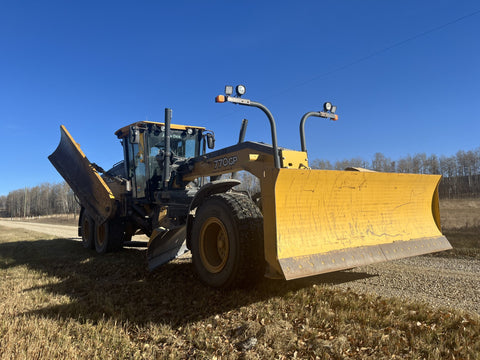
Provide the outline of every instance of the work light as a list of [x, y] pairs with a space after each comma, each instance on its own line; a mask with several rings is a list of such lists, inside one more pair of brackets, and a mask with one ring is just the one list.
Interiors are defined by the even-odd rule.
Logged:
[[236, 92], [238, 96], [241, 96], [245, 94], [246, 90], [245, 86], [243, 85], [237, 85], [236, 88]]
[[225, 87], [225, 93], [228, 97], [229, 96], [233, 94], [233, 86], [227, 85]]

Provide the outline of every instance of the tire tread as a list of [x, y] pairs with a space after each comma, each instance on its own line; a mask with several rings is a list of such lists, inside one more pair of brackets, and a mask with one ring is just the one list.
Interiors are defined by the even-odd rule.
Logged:
[[259, 209], [247, 195], [241, 193], [229, 192], [210, 196], [196, 211], [202, 211], [207, 206], [209, 201], [219, 200], [229, 208], [230, 214], [235, 222], [238, 233], [239, 247], [235, 265], [231, 275], [226, 283], [221, 286], [223, 288], [248, 287], [252, 286], [263, 276], [265, 269], [264, 251], [263, 242], [263, 216]]

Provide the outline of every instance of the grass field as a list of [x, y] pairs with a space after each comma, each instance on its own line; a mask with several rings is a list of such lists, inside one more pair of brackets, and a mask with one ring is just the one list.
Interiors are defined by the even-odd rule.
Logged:
[[445, 199], [440, 201], [441, 222], [444, 233], [454, 248], [452, 251], [435, 254], [435, 256], [467, 256], [480, 258], [480, 199]]
[[419, 304], [360, 295], [350, 291], [335, 290], [326, 285], [331, 282], [353, 280], [358, 274], [345, 272], [340, 279], [330, 274], [291, 282], [264, 280], [252, 290], [216, 291], [201, 285], [194, 276], [190, 260], [179, 260], [162, 267], [162, 271], [150, 273], [145, 270], [144, 250], [128, 249], [116, 254], [100, 256], [83, 249], [79, 243], [71, 240], [57, 239], [25, 230], [13, 230], [2, 227], [0, 233], [0, 359], [93, 359], [212, 358], [303, 359], [386, 358], [437, 359], [441, 358], [464, 359], [480, 357], [480, 317], [450, 310], [435, 310]]
[[475, 199], [441, 199], [440, 204], [441, 221], [443, 229], [468, 228], [480, 227], [480, 197]]

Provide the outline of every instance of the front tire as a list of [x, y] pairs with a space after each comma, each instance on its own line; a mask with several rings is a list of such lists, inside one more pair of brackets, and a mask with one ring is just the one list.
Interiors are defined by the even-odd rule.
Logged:
[[257, 206], [246, 195], [237, 193], [226, 193], [210, 196], [197, 209], [192, 230], [192, 259], [194, 267], [201, 281], [210, 287], [221, 288], [244, 287], [253, 284], [260, 279], [265, 271], [263, 241], [263, 217]]
[[85, 209], [82, 209], [80, 220], [81, 231], [82, 243], [83, 247], [90, 249], [95, 249], [95, 226], [93, 218], [89, 214]]
[[95, 249], [98, 253], [103, 254], [109, 252], [114, 252], [119, 250], [123, 247], [124, 235], [124, 228], [120, 221], [112, 220], [108, 220], [102, 224], [95, 226]]

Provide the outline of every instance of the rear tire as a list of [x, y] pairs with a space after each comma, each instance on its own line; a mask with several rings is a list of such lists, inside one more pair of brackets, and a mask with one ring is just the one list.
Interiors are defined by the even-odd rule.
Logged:
[[95, 227], [95, 248], [98, 253], [103, 254], [109, 252], [114, 252], [119, 250], [123, 247], [124, 235], [124, 227], [120, 221], [116, 220], [108, 220], [100, 225]]
[[251, 286], [257, 282], [263, 274], [265, 269], [263, 242], [263, 217], [257, 206], [245, 194], [231, 193], [224, 193], [208, 197], [197, 209], [192, 230], [192, 259], [194, 267], [201, 281], [206, 285], [217, 288], [227, 288]]
[[84, 248], [91, 249], [95, 249], [95, 228], [93, 219], [85, 209], [82, 209], [80, 222], [81, 230], [82, 244]]

